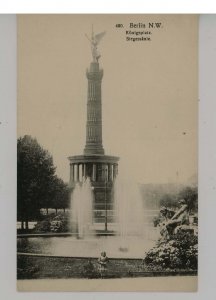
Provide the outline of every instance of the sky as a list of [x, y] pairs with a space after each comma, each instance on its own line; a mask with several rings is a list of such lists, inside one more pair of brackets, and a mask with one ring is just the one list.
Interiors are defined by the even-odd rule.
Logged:
[[[104, 71], [102, 84], [103, 144], [106, 154], [120, 156], [119, 171], [124, 177], [133, 178], [136, 182], [143, 183], [185, 182], [189, 178], [197, 173], [197, 122], [198, 92], [197, 17], [192, 15], [58, 15], [18, 15], [18, 137], [27, 134], [37, 138], [38, 142], [53, 155], [54, 163], [57, 167], [57, 174], [67, 182], [69, 178], [69, 165], [68, 156], [82, 154], [85, 144], [86, 107], [87, 99], [87, 85], [86, 70], [92, 61], [90, 46], [85, 34], [91, 35], [91, 27], [93, 23], [95, 33], [106, 30], [106, 34], [98, 48], [101, 53], [100, 66]], [[151, 31], [151, 41], [126, 41], [126, 34], [128, 30], [135, 31]], [[148, 23], [162, 23], [160, 28], [148, 29]], [[130, 28], [130, 23], [139, 24], [145, 24], [146, 28]], [[121, 23], [124, 27], [115, 27]]]

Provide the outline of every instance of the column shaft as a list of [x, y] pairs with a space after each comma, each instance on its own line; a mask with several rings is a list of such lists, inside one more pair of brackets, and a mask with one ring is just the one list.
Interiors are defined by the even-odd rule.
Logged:
[[74, 180], [74, 166], [75, 165], [71, 164], [70, 173], [70, 179], [72, 183]]
[[82, 164], [82, 182], [84, 178], [85, 177], [84, 174], [84, 164]]
[[79, 179], [79, 164], [77, 164], [77, 181], [81, 181]]
[[94, 181], [96, 181], [96, 166], [97, 165], [93, 164], [93, 168], [92, 179]]

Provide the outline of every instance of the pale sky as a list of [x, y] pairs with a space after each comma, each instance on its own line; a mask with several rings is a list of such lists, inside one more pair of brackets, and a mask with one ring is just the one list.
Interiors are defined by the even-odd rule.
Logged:
[[[106, 34], [99, 46], [101, 54], [100, 67], [104, 69], [104, 76], [102, 82], [103, 144], [106, 154], [120, 156], [119, 170], [126, 177], [130, 177], [141, 183], [158, 183], [176, 181], [176, 172], [180, 182], [186, 180], [197, 172], [197, 104], [198, 100], [197, 33], [197, 17], [188, 15], [28, 15], [18, 16], [18, 136], [28, 134], [37, 138], [39, 143], [53, 155], [54, 163], [57, 167], [57, 174], [67, 182], [69, 178], [69, 165], [68, 156], [82, 154], [85, 144], [86, 107], [87, 99], [87, 84], [86, 71], [91, 61], [90, 45], [84, 34], [90, 35], [92, 23], [96, 33], [106, 30]], [[128, 27], [131, 22], [137, 23], [162, 22], [162, 28], [152, 30], [152, 42], [142, 41], [136, 42], [126, 41], [126, 30], [135, 30]], [[115, 28], [118, 23], [124, 24], [124, 28]], [[139, 31], [147, 31], [150, 29], [135, 29]]]

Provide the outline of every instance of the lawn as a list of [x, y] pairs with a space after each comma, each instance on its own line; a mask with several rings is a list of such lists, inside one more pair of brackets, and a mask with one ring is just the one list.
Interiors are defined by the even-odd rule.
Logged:
[[29, 279], [62, 278], [116, 278], [139, 277], [162, 276], [189, 275], [197, 275], [197, 271], [187, 270], [166, 270], [156, 269], [152, 270], [144, 264], [142, 259], [110, 259], [107, 265], [107, 269], [102, 273], [100, 272], [98, 263], [96, 258], [85, 258], [63, 257], [42, 256], [26, 255], [17, 254], [17, 279]]

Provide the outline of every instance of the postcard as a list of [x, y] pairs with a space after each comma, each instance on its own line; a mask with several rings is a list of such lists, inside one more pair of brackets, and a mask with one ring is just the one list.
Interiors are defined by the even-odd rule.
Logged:
[[18, 68], [17, 181], [17, 289], [21, 291], [196, 291], [198, 278], [198, 95], [198, 15], [98, 14], [38, 15], [17, 15]]

